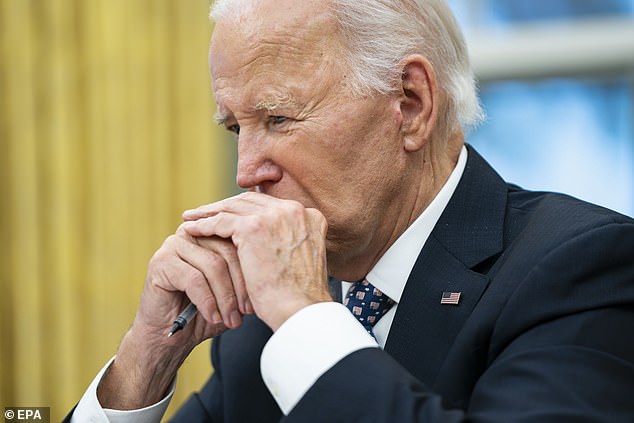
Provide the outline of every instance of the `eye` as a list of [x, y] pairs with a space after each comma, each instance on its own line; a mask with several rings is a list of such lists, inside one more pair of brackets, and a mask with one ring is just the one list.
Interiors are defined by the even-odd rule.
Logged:
[[227, 127], [227, 130], [234, 133], [234, 134], [239, 135], [240, 133], [240, 126], [239, 124], [235, 124]]
[[285, 116], [270, 116], [269, 118], [271, 123], [275, 125], [280, 125], [288, 121], [290, 119]]

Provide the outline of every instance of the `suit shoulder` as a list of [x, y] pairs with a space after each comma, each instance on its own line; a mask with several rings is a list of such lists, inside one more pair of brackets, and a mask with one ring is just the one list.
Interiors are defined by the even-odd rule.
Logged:
[[[508, 244], [490, 275], [492, 279], [488, 294], [503, 305], [497, 317], [492, 351], [500, 351], [513, 340], [531, 330], [535, 333], [550, 322], [563, 321], [571, 328], [586, 321], [584, 316], [607, 315], [617, 315], [622, 307], [630, 309], [634, 303], [634, 286], [631, 282], [634, 277], [634, 220], [613, 211], [561, 194], [516, 190], [509, 193], [508, 224], [516, 232], [508, 236]], [[544, 335], [544, 340], [551, 342], [550, 335]]]
[[510, 185], [509, 192], [507, 213], [505, 219], [506, 232], [505, 236], [507, 245], [512, 242], [528, 237], [544, 241], [550, 239], [556, 244], [601, 227], [616, 224], [625, 228], [634, 226], [634, 219], [598, 205], [592, 204], [564, 194], [549, 192], [528, 191]]

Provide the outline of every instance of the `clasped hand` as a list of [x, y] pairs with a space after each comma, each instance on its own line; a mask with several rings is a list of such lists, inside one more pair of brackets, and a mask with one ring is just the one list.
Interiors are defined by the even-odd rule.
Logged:
[[185, 220], [176, 233], [168, 238], [150, 261], [147, 278], [136, 322], [159, 333], [168, 331], [173, 319], [190, 300], [196, 305], [202, 318], [197, 318], [185, 328], [184, 335], [196, 344], [229, 328], [239, 327], [243, 314], [254, 313], [274, 330], [301, 308], [314, 303], [332, 300], [327, 288], [325, 239], [327, 227], [325, 219], [319, 211], [305, 207], [296, 201], [278, 199], [264, 194], [249, 192], [185, 212], [183, 216]]

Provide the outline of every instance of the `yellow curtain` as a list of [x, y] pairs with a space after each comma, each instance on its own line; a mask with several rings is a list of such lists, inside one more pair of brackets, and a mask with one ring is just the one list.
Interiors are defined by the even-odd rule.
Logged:
[[[231, 190], [232, 147], [215, 128], [206, 57], [211, 28], [207, 15], [210, 0], [0, 0], [0, 309], [0, 406], [51, 406], [52, 421], [59, 421], [80, 397], [95, 374], [112, 355], [133, 318], [150, 256], [179, 224], [182, 210], [222, 198]], [[208, 343], [198, 348], [179, 375], [178, 390], [168, 415], [194, 390], [200, 387], [210, 372]]]

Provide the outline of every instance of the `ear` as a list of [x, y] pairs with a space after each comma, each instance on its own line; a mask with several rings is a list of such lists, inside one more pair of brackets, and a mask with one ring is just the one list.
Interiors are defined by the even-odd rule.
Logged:
[[439, 92], [436, 74], [430, 62], [424, 57], [420, 55], [411, 55], [403, 62], [402, 75], [402, 91], [399, 104], [402, 121], [401, 129], [403, 136], [405, 149], [410, 152], [417, 151], [429, 142], [437, 123], [439, 104]]

